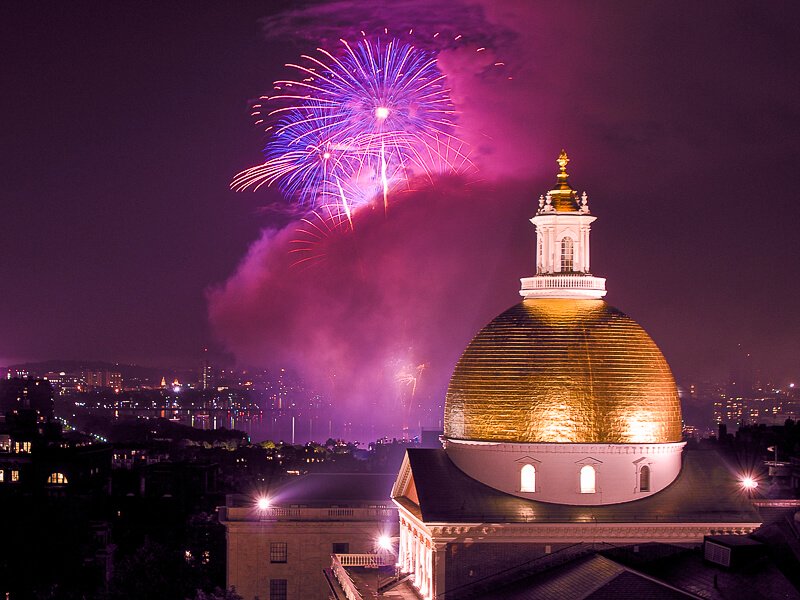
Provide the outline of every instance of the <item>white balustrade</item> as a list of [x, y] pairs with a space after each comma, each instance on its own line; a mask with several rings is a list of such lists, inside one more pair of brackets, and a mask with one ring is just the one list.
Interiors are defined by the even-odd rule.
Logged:
[[557, 275], [546, 274], [521, 279], [520, 295], [526, 298], [539, 297], [571, 297], [600, 298], [606, 294], [605, 279], [588, 275], [575, 274]]
[[225, 513], [225, 519], [229, 521], [259, 521], [263, 520], [272, 521], [327, 521], [331, 520], [356, 521], [385, 520], [395, 518], [397, 514], [396, 508], [311, 508], [289, 507], [272, 507], [265, 509], [258, 509], [254, 507], [227, 507]]
[[337, 554], [335, 555], [343, 566], [348, 567], [362, 567], [375, 568], [381, 566], [389, 566], [395, 564], [392, 555], [372, 553], [364, 553], [360, 554]]
[[345, 594], [347, 600], [364, 600], [360, 592], [346, 570], [345, 565], [342, 564], [340, 557], [345, 555], [340, 555], [332, 554], [332, 571], [338, 582]]

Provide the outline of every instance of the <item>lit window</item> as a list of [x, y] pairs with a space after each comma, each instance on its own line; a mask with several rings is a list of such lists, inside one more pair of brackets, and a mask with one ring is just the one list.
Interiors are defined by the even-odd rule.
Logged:
[[67, 477], [63, 473], [57, 472], [53, 472], [48, 478], [46, 483], [51, 484], [64, 485], [68, 483]]
[[569, 237], [564, 237], [561, 242], [561, 272], [568, 272], [573, 271], [573, 240]]
[[17, 470], [12, 470], [11, 473], [11, 481], [13, 482], [17, 482], [19, 479], [19, 471]]
[[270, 545], [270, 563], [287, 563], [288, 550], [286, 542], [271, 542]]
[[596, 475], [594, 467], [589, 465], [584, 465], [580, 471], [580, 493], [596, 493]]
[[4, 482], [4, 470], [0, 470], [0, 483]]
[[536, 492], [536, 473], [535, 466], [531, 464], [525, 464], [521, 470], [521, 491], [526, 492]]
[[30, 440], [25, 442], [14, 442], [13, 448], [15, 453], [30, 453], [31, 449], [31, 444]]
[[269, 600], [287, 600], [287, 587], [288, 587], [286, 579], [270, 579], [270, 591]]
[[646, 465], [641, 467], [639, 478], [639, 491], [644, 492], [650, 491], [650, 467]]

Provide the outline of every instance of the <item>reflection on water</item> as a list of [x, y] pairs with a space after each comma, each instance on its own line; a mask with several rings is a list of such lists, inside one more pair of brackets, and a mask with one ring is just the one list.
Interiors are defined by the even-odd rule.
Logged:
[[317, 414], [313, 416], [293, 414], [287, 411], [275, 411], [256, 414], [221, 410], [199, 411], [174, 410], [160, 416], [181, 424], [205, 430], [214, 429], [235, 429], [247, 433], [253, 443], [267, 440], [303, 443], [310, 441], [323, 441], [338, 435], [340, 427], [336, 426], [331, 419], [325, 419]]
[[[372, 422], [361, 422], [343, 421], [341, 415], [334, 411], [319, 410], [304, 412], [296, 410], [251, 411], [219, 409], [135, 409], [127, 408], [114, 410], [114, 416], [118, 418], [163, 418], [184, 425], [206, 430], [221, 429], [234, 429], [245, 432], [253, 443], [269, 440], [298, 444], [303, 444], [310, 441], [323, 443], [330, 438], [365, 443], [384, 437], [400, 439], [409, 433], [397, 427], [377, 426]], [[416, 428], [417, 432], [422, 425], [418, 423]]]

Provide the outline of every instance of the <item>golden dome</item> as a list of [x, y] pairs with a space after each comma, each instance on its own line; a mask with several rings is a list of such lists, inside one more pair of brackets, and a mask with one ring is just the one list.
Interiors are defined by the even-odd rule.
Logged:
[[681, 414], [677, 389], [670, 369], [660, 350], [644, 330], [628, 316], [601, 300], [544, 298], [524, 301], [498, 316], [478, 333], [462, 355], [453, 373], [446, 397], [444, 435], [453, 439], [530, 443], [539, 442], [590, 443], [665, 443], [681, 441]]

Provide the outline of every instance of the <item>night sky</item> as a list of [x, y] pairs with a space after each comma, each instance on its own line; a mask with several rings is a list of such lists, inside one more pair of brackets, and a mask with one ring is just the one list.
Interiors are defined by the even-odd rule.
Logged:
[[[216, 359], [254, 365], [292, 364], [318, 383], [337, 375], [340, 395], [352, 395], [346, 381], [359, 389], [355, 401], [374, 393], [382, 378], [364, 375], [403, 360], [429, 364], [427, 398], [439, 398], [454, 360], [476, 329], [517, 300], [518, 277], [532, 274], [535, 200], [555, 181], [555, 159], [562, 146], [569, 150], [571, 183], [589, 193], [593, 214], [593, 273], [608, 278], [608, 301], [640, 321], [661, 347], [679, 379], [726, 376], [739, 353], [750, 353], [754, 367], [780, 384], [800, 375], [800, 273], [798, 140], [800, 136], [800, 8], [793, 2], [745, 3], [730, 2], [476, 3], [435, 7], [405, 2], [291, 4], [268, 2], [4, 3], [0, 9], [0, 115], [0, 199], [3, 219], [0, 240], [0, 363], [54, 358], [107, 360], [155, 365], [195, 365], [207, 345]], [[448, 182], [403, 198], [388, 215], [366, 215], [356, 235], [325, 241], [320, 272], [290, 270], [285, 257], [291, 226], [276, 190], [236, 194], [227, 189], [233, 174], [260, 161], [261, 133], [251, 125], [248, 107], [297, 55], [356, 31], [403, 30], [415, 26], [421, 44], [436, 28], [465, 34], [462, 43], [444, 48], [440, 62], [452, 86], [465, 139], [473, 144], [480, 182]], [[505, 67], [493, 70], [473, 53], [478, 44]]]

